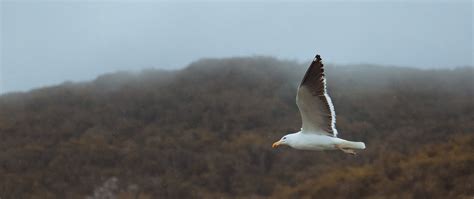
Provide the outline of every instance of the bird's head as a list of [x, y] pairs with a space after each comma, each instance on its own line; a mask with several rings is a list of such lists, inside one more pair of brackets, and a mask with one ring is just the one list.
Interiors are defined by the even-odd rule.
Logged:
[[291, 146], [292, 134], [289, 134], [284, 136], [279, 140], [277, 141], [272, 144], [272, 148], [276, 148], [280, 145], [286, 145]]

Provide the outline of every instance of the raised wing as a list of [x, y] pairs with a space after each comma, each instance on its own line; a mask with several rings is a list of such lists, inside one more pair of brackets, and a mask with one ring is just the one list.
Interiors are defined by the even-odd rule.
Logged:
[[308, 69], [298, 89], [296, 101], [298, 107], [302, 118], [302, 132], [307, 133], [317, 133], [330, 135], [336, 137], [337, 135], [337, 131], [335, 127], [335, 113], [333, 104], [326, 90], [326, 82], [323, 65], [320, 56], [316, 55]]

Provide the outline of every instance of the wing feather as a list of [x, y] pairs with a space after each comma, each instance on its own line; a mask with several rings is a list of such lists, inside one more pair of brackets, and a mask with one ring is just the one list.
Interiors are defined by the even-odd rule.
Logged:
[[298, 89], [296, 101], [298, 107], [302, 118], [302, 128], [303, 132], [309, 132], [330, 135], [336, 137], [337, 135], [337, 131], [335, 127], [335, 113], [333, 104], [331, 99], [327, 92], [326, 80], [323, 65], [320, 56], [316, 55], [308, 69]]

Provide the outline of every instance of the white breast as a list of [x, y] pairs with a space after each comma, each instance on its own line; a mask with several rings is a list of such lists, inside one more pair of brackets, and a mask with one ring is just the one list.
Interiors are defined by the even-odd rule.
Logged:
[[300, 133], [295, 134], [294, 138], [291, 143], [290, 146], [296, 149], [307, 150], [332, 150], [336, 149], [334, 145], [340, 143], [340, 139], [338, 138], [333, 137], [320, 134], [312, 134], [304, 133], [298, 132]]

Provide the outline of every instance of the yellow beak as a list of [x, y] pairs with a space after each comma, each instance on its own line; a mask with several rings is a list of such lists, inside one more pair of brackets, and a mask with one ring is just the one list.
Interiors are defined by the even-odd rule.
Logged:
[[274, 148], [278, 147], [281, 143], [281, 141], [276, 141], [278, 142], [274, 142], [272, 145], [272, 148]]

